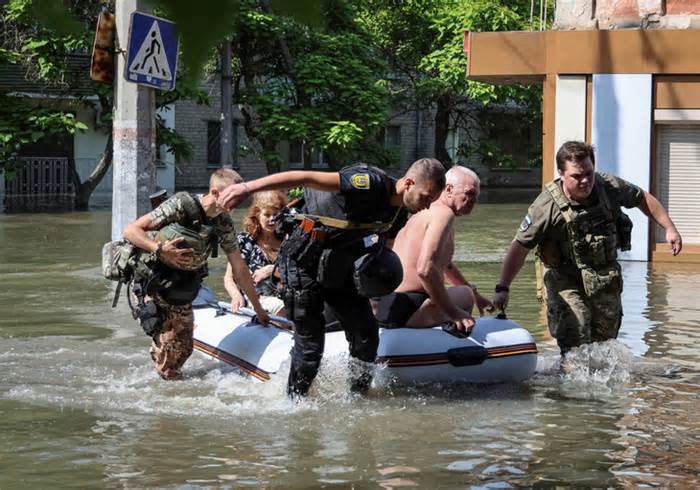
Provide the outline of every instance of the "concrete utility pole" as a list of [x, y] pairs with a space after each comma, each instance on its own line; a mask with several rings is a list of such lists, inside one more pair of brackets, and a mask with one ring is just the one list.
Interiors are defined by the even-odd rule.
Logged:
[[139, 216], [151, 210], [148, 195], [155, 189], [155, 96], [154, 89], [127, 81], [124, 76], [127, 54], [130, 18], [133, 11], [150, 12], [143, 0], [117, 0], [115, 4], [115, 13], [117, 34], [116, 38], [119, 51], [116, 58], [113, 117], [113, 188], [111, 239], [121, 238], [123, 228]]
[[232, 137], [232, 67], [231, 59], [232, 55], [231, 41], [229, 39], [225, 39], [222, 45], [221, 52], [221, 114], [220, 119], [221, 123], [220, 146], [221, 155], [220, 159], [223, 168], [232, 168], [233, 164]]

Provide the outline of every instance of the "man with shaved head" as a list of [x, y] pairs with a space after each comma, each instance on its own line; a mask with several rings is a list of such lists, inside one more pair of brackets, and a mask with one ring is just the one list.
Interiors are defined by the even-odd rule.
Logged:
[[[472, 310], [475, 303], [480, 312], [491, 306], [489, 301], [477, 293], [475, 285], [468, 282], [452, 261], [454, 250], [454, 223], [456, 217], [467, 215], [472, 211], [480, 191], [480, 180], [472, 170], [461, 166], [454, 166], [446, 173], [446, 185], [440, 196], [429, 208], [414, 214], [396, 237], [393, 248], [400, 258], [404, 271], [403, 280], [395, 292], [382, 298], [377, 305], [377, 318], [380, 325], [388, 327], [427, 327], [450, 321], [460, 330], [469, 333], [474, 325]], [[446, 281], [454, 286], [448, 289], [444, 286]]]

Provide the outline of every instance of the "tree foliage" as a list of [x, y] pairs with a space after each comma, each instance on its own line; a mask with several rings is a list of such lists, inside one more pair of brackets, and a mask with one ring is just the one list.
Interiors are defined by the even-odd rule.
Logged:
[[371, 34], [381, 56], [389, 61], [391, 71], [392, 103], [397, 110], [427, 109], [435, 108], [435, 156], [448, 165], [452, 160], [445, 147], [448, 131], [457, 128], [467, 129], [478, 125], [484, 114], [483, 109], [488, 106], [490, 110], [499, 105], [516, 104], [523, 108], [525, 118], [534, 118], [540, 112], [540, 93], [537, 87], [497, 86], [468, 80], [466, 76], [466, 58], [463, 51], [463, 34], [465, 30], [474, 32], [485, 31], [523, 30], [528, 28], [530, 2], [523, 0], [407, 0], [399, 2], [391, 0], [362, 0], [358, 22]]
[[277, 15], [257, 1], [245, 2], [238, 24], [232, 34], [236, 71], [234, 99], [242, 107], [247, 135], [254, 143], [257, 156], [267, 162], [269, 171], [279, 170], [278, 141], [303, 141], [306, 149], [322, 150], [328, 163], [335, 167], [371, 148], [374, 135], [386, 116], [388, 89], [382, 78], [387, 66], [372, 48], [370, 37], [354, 22], [356, 11], [351, 3], [343, 0], [327, 0], [321, 3], [323, 9], [322, 26], [309, 26], [289, 17]]
[[[36, 89], [51, 92], [47, 98], [32, 98], [10, 92], [0, 93], [0, 171], [4, 171], [6, 178], [12, 179], [22, 161], [18, 156], [25, 145], [86, 130], [87, 126], [76, 119], [74, 114], [80, 107], [92, 107], [102, 114], [102, 123], [109, 135], [104, 152], [98, 159], [92, 173], [85, 180], [81, 179], [74, 161], [69, 161], [71, 175], [76, 191], [75, 207], [79, 209], [87, 208], [90, 196], [110, 167], [112, 159], [111, 120], [111, 109], [113, 105], [113, 88], [89, 80], [87, 61], [93, 43], [94, 27], [102, 5], [90, 0], [76, 0], [60, 3], [49, 0], [10, 0], [4, 7], [2, 21], [4, 34], [0, 51], [0, 63], [20, 67], [25, 74], [26, 81], [33, 82]], [[169, 151], [182, 158], [190, 158], [191, 145], [173, 130], [165, 127], [163, 119], [157, 115], [157, 145], [166, 145]], [[160, 108], [179, 99], [188, 98], [206, 104], [207, 98], [200, 90], [184, 85], [171, 92], [157, 92], [156, 107]]]
[[[398, 155], [377, 142], [378, 134], [390, 112], [423, 109], [434, 114], [436, 156], [446, 163], [452, 161], [444, 146], [450, 130], [482, 124], [488, 130], [494, 126], [483, 108], [513, 110], [534, 122], [539, 114], [539, 90], [531, 87], [507, 87], [482, 84], [466, 79], [463, 31], [519, 30], [528, 28], [530, 3], [525, 0], [314, 0], [203, 0], [196, 2], [147, 1], [157, 12], [177, 23], [181, 38], [183, 75], [174, 92], [158, 92], [158, 106], [186, 97], [206, 102], [206, 97], [194, 87], [204, 66], [215, 67], [221, 42], [232, 42], [234, 56], [234, 101], [242, 111], [251, 151], [267, 163], [269, 171], [280, 170], [279, 142], [302, 140], [307, 150], [322, 150], [331, 168], [356, 159], [386, 165], [395, 162]], [[99, 3], [88, 0], [10, 0], [4, 8], [4, 37], [0, 46], [0, 62], [24, 66], [28, 77], [56, 87], [64, 87], [67, 94], [75, 90], [68, 53], [90, 51]], [[21, 145], [57, 134], [68, 134], [85, 129], [65, 106], [33, 103], [0, 92], [0, 163], [8, 173]], [[174, 132], [159, 126], [158, 143], [165, 143], [183, 159], [189, 159], [189, 145]], [[91, 97], [79, 97], [72, 103], [93, 104], [98, 99], [103, 107], [111, 107], [112, 88], [92, 84]], [[492, 141], [462, 147], [463, 155], [486, 152], [493, 161], [502, 158]]]

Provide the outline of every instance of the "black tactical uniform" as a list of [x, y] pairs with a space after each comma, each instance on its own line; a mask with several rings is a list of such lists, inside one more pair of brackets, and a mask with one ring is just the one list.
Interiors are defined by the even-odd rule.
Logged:
[[[325, 325], [323, 311], [325, 302], [342, 325], [349, 343], [351, 357], [371, 364], [375, 359], [379, 342], [377, 325], [368, 298], [359, 295], [353, 281], [354, 261], [372, 249], [365, 237], [374, 233], [380, 234], [380, 245], [384, 237], [394, 238], [407, 219], [407, 210], [390, 205], [390, 199], [394, 192], [395, 181], [379, 169], [364, 165], [355, 165], [340, 170], [340, 192], [334, 193], [305, 189], [303, 218], [281, 246], [278, 262], [284, 289], [284, 298], [286, 310], [295, 323], [296, 329], [288, 387], [289, 395], [305, 395], [318, 371], [324, 347]], [[353, 380], [353, 390], [363, 390], [369, 387], [372, 375], [364, 368]]]

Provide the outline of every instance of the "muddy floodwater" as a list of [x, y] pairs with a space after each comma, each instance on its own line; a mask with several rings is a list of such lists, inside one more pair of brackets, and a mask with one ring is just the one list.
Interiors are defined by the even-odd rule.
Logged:
[[[366, 398], [354, 398], [347, 393], [344, 361], [325, 362], [309, 399], [296, 405], [283, 397], [286, 371], [261, 384], [195, 352], [184, 368], [184, 382], [164, 382], [152, 371], [147, 351], [149, 342], [131, 318], [125, 301], [111, 309], [113, 286], [102, 278], [98, 262], [101, 246], [110, 236], [110, 212], [96, 210], [89, 213], [0, 215], [0, 488], [237, 488], [246, 486], [276, 488], [396, 488], [417, 486], [424, 488], [598, 487], [649, 486], [692, 488], [700, 487], [700, 265], [624, 263], [624, 320], [619, 340], [576, 351], [561, 375], [557, 347], [548, 335], [535, 294], [534, 263], [528, 262], [512, 287], [509, 316], [532, 332], [540, 351], [537, 374], [525, 384], [492, 386], [436, 385], [417, 387], [375, 386]], [[488, 293], [497, 281], [502, 256], [526, 210], [531, 193], [511, 204], [480, 204], [471, 217], [460, 218], [456, 258], [466, 277]], [[207, 284], [222, 295], [223, 259], [213, 259]]]

